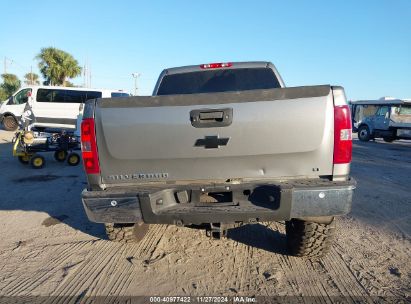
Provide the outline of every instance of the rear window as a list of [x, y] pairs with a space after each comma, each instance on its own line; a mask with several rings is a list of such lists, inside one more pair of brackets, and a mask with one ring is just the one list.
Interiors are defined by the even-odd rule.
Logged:
[[127, 93], [121, 92], [112, 92], [111, 95], [111, 97], [126, 97], [131, 96]]
[[86, 92], [87, 94], [86, 100], [100, 98], [102, 97], [102, 93], [98, 91], [90, 91]]
[[238, 69], [223, 69], [174, 74], [164, 76], [160, 84], [157, 95], [188, 94], [203, 93], [250, 90], [263, 89], [280, 88], [280, 84], [273, 71], [268, 68], [242, 68]]
[[36, 98], [37, 102], [42, 102], [65, 103], [83, 103], [87, 100], [91, 99], [100, 98], [102, 97], [102, 93], [97, 91], [84, 91], [72, 90], [50, 89], [38, 89]]

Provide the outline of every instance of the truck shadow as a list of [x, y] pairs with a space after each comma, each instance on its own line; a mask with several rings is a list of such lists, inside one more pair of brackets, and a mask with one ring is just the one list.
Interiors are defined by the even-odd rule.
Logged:
[[[97, 224], [89, 221], [84, 211], [80, 197], [81, 189], [84, 185], [79, 180], [79, 175], [54, 175], [44, 174], [42, 175], [36, 175], [13, 180], [17, 184], [21, 184], [22, 188], [28, 183], [44, 184], [44, 188], [54, 188], [50, 194], [40, 198], [36, 196], [25, 195], [17, 196], [17, 199], [11, 203], [8, 201], [0, 203], [0, 210], [11, 210], [34, 211], [43, 213], [47, 213], [47, 217], [38, 223], [45, 228], [53, 229], [52, 225], [65, 224], [76, 230], [94, 237], [105, 239], [106, 237], [103, 224]], [[53, 187], [50, 187], [50, 183], [64, 183], [73, 189], [69, 188], [58, 190]], [[30, 193], [29, 189], [27, 192]]]
[[48, 217], [41, 221], [41, 226], [52, 229], [54, 225], [63, 224], [67, 225], [76, 230], [80, 231], [85, 234], [101, 239], [107, 239], [105, 232], [104, 225], [95, 223], [89, 221], [85, 213], [80, 199], [72, 201], [70, 209], [65, 206], [61, 206], [61, 208], [49, 208], [47, 203], [45, 204], [39, 204], [37, 209], [43, 209], [40, 211], [48, 213]]
[[37, 215], [27, 217], [27, 221], [31, 221], [46, 229], [53, 229], [54, 225], [64, 224], [93, 237], [102, 238], [106, 238], [104, 229], [104, 225], [90, 222], [85, 213], [81, 200], [81, 191], [86, 187], [86, 180], [81, 165], [75, 167], [69, 166], [65, 163], [61, 163], [54, 161], [52, 153], [44, 153], [46, 160], [46, 166], [41, 169], [33, 169], [28, 165], [24, 165], [19, 162], [17, 158], [12, 156], [12, 144], [8, 139], [0, 141], [0, 212], [5, 211], [22, 211], [46, 213], [46, 217]]
[[266, 251], [283, 255], [289, 255], [286, 246], [286, 236], [278, 231], [272, 229], [264, 225], [260, 224], [249, 224], [237, 228], [233, 228], [228, 230], [227, 237], [237, 242], [245, 244], [245, 245], [255, 247]]

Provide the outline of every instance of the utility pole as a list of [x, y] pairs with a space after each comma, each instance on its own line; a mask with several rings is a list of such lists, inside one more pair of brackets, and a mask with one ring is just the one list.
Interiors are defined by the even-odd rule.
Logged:
[[132, 73], [132, 77], [134, 78], [134, 95], [137, 96], [138, 87], [137, 86], [137, 80], [139, 76], [140, 78], [141, 74], [139, 73]]
[[83, 86], [87, 88], [91, 87], [91, 69], [89, 61], [87, 56], [86, 60], [85, 58], [85, 63], [83, 69], [83, 75], [84, 81]]
[[[8, 60], [10, 65], [14, 63], [16, 64], [16, 62], [13, 60], [5, 56], [4, 59], [4, 74], [7, 74], [7, 62]], [[28, 67], [24, 67], [18, 64], [16, 65], [20, 66], [22, 68], [26, 68]]]
[[87, 64], [87, 59], [86, 59], [83, 69], [83, 86], [87, 88], [88, 86], [88, 81], [87, 77], [88, 79]]

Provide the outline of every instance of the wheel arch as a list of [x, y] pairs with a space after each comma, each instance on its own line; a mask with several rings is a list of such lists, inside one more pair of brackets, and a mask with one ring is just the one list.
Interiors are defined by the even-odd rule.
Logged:
[[369, 131], [370, 131], [370, 135], [373, 135], [374, 131], [374, 130], [371, 126], [370, 124], [362, 122], [358, 127], [358, 131], [361, 127], [364, 127], [362, 126], [368, 127]]
[[0, 122], [2, 122], [5, 117], [11, 116], [18, 121], [19, 119], [14, 113], [10, 112], [4, 112], [6, 113], [2, 113], [1, 117], [1, 121]]

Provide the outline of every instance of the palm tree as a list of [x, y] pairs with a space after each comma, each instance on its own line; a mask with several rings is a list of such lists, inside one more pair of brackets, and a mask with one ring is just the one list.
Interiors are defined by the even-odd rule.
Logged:
[[21, 82], [16, 75], [12, 74], [2, 74], [1, 77], [3, 79], [3, 83], [1, 85], [0, 83], [0, 87], [2, 90], [2, 98], [3, 100], [4, 96], [9, 97], [20, 88], [21, 84]]
[[80, 75], [82, 70], [77, 61], [73, 56], [66, 52], [53, 47], [49, 47], [47, 48], [42, 48], [40, 52], [36, 57], [37, 60], [39, 60], [39, 65], [40, 71], [46, 80], [46, 83], [53, 85], [61, 85], [65, 86], [67, 79], [70, 79]]
[[39, 68], [41, 73], [46, 80], [45, 83], [49, 83], [47, 84], [52, 85], [58, 81], [56, 75], [58, 74], [58, 70], [59, 66], [57, 62], [58, 54], [58, 50], [55, 48], [50, 47], [48, 48], [42, 48], [39, 54], [35, 57], [39, 62]]
[[38, 85], [40, 84], [39, 77], [36, 73], [33, 73], [29, 72], [31, 73], [26, 73], [24, 76], [24, 83], [27, 85]]

